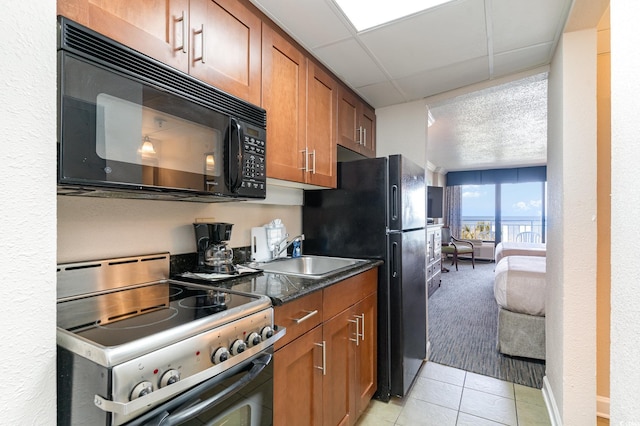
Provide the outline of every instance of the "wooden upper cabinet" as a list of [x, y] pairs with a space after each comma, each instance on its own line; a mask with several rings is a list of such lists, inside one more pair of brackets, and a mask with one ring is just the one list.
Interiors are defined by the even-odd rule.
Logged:
[[357, 97], [351, 92], [345, 89], [341, 86], [339, 90], [339, 101], [338, 110], [339, 114], [338, 123], [338, 144], [344, 147], [357, 152], [359, 148], [358, 140], [359, 136], [358, 101]]
[[307, 95], [307, 112], [306, 175], [306, 183], [335, 188], [337, 184], [337, 177], [336, 168], [337, 162], [336, 141], [337, 127], [338, 85], [335, 79], [309, 60], [308, 64]]
[[188, 73], [189, 27], [189, 0], [147, 0], [143, 2], [124, 0], [57, 0], [57, 13], [88, 27], [102, 34], [151, 57], [180, 70]]
[[236, 0], [190, 0], [190, 33], [191, 47], [190, 74], [225, 91], [257, 105], [260, 105], [261, 65], [261, 19]]
[[263, 25], [262, 40], [262, 106], [267, 112], [267, 171], [268, 177], [298, 182], [304, 182], [304, 173], [303, 169], [306, 144], [305, 138], [306, 124], [306, 58], [303, 53], [267, 25]]
[[375, 111], [367, 105], [351, 91], [340, 85], [339, 92], [338, 117], [338, 144], [353, 151], [357, 152], [368, 157], [375, 157]]
[[361, 142], [360, 153], [368, 157], [376, 157], [376, 125], [375, 110], [363, 103], [360, 104], [361, 110], [359, 115], [361, 128]]
[[139, 1], [117, 0], [58, 0], [58, 13], [177, 69], [186, 72], [203, 81], [240, 98], [255, 104], [260, 104], [261, 44], [261, 19], [236, 0], [151, 0]]

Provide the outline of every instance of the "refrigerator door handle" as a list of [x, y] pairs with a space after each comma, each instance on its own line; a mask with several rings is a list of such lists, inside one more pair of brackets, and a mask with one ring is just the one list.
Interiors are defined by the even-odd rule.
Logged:
[[393, 221], [397, 220], [398, 216], [398, 186], [394, 184], [391, 189], [391, 220]]
[[392, 277], [396, 278], [398, 274], [397, 271], [397, 248], [398, 244], [395, 242], [392, 243], [391, 252], [391, 273]]

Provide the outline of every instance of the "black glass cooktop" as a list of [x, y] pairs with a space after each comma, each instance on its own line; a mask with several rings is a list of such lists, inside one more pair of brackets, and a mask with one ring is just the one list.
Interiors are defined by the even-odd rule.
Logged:
[[[115, 346], [131, 342], [140, 338], [169, 330], [198, 320], [208, 327], [225, 323], [242, 316], [244, 307], [265, 302], [256, 296], [213, 287], [192, 285], [173, 281], [167, 281], [61, 302], [57, 304], [58, 326], [81, 337], [106, 347]], [[266, 305], [271, 305], [267, 300]]]

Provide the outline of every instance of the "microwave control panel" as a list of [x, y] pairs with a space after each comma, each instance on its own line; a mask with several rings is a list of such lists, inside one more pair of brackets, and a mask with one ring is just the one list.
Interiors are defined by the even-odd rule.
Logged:
[[245, 126], [243, 138], [243, 158], [242, 181], [237, 193], [247, 196], [255, 196], [264, 195], [266, 190], [266, 144], [265, 131], [254, 128], [249, 126]]

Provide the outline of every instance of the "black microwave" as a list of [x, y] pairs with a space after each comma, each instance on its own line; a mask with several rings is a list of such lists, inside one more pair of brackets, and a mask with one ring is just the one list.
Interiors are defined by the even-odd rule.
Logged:
[[199, 201], [225, 201], [266, 198], [266, 111], [204, 83], [63, 17], [58, 17], [58, 194]]

